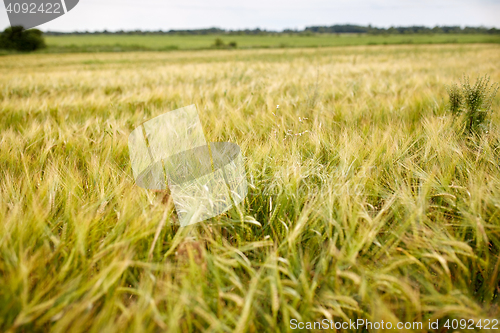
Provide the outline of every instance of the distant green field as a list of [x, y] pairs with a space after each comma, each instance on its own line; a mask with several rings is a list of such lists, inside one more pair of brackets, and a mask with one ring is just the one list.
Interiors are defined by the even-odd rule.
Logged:
[[309, 36], [286, 35], [252, 36], [245, 35], [237, 36], [218, 36], [214, 35], [196, 36], [122, 35], [84, 35], [46, 36], [48, 47], [45, 52], [85, 52], [108, 51], [155, 50], [184, 49], [205, 49], [213, 47], [216, 38], [221, 38], [225, 44], [236, 42], [238, 48], [273, 48], [296, 47], [315, 47], [361, 45], [406, 44], [435, 44], [458, 43], [500, 43], [500, 36], [494, 35], [453, 35], [449, 34], [437, 35], [395, 35], [379, 36], [355, 34], [326, 34]]

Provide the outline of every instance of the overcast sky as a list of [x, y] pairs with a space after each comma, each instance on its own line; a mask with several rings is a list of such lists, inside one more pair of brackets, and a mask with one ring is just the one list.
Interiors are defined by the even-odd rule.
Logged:
[[[180, 1], [162, 0], [80, 0], [79, 4], [71, 11], [60, 18], [37, 27], [42, 30], [62, 31], [129, 30], [155, 30], [186, 29], [216, 27], [228, 29], [258, 28], [272, 30], [282, 30], [287, 28], [298, 29], [313, 25], [354, 24], [366, 25], [371, 24], [379, 27], [421, 25], [431, 26], [440, 25], [447, 25], [500, 27], [500, 0], [343, 0], [332, 1], [322, 0], [299, 1], [295, 0], [255, 0], [249, 1], [227, 0], [184, 0]], [[2, 30], [9, 25], [6, 9], [0, 3], [0, 26]]]

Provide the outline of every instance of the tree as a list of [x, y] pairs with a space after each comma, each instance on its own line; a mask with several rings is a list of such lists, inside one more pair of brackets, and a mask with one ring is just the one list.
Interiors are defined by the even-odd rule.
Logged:
[[34, 51], [38, 49], [46, 47], [46, 45], [42, 35], [44, 33], [37, 29], [32, 29], [26, 30], [21, 26], [13, 26], [5, 29], [0, 35], [0, 49], [17, 50], [17, 51], [26, 52]]

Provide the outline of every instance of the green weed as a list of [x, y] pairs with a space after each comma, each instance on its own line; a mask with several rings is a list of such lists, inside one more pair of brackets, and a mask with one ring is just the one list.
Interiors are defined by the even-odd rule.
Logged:
[[484, 132], [487, 131], [490, 116], [492, 103], [495, 96], [498, 90], [498, 83], [490, 84], [489, 76], [479, 77], [474, 85], [470, 84], [469, 77], [464, 75], [460, 89], [455, 83], [448, 89], [449, 97], [449, 107], [452, 114], [457, 117], [463, 114], [462, 118], [465, 123], [465, 129], [468, 134]]

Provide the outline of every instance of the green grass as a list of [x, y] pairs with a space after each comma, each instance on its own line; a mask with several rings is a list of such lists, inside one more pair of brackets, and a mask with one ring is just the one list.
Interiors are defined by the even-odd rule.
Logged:
[[[490, 131], [479, 138], [463, 137], [448, 111], [446, 87], [462, 76], [488, 73], [493, 81], [500, 82], [499, 44], [427, 45], [365, 46], [335, 48], [232, 50], [71, 54], [5, 55], [0, 60], [0, 332], [265, 332], [290, 332], [290, 319], [306, 321], [367, 319], [373, 322], [426, 322], [438, 320], [442, 326], [448, 319], [484, 320], [500, 317], [500, 97], [493, 101]], [[244, 203], [221, 216], [190, 227], [179, 228], [172, 203], [164, 193], [143, 190], [135, 185], [129, 161], [127, 141], [130, 132], [147, 119], [192, 103], [196, 104], [208, 141], [229, 141], [238, 144], [245, 155], [249, 194]]]
[[377, 36], [350, 34], [343, 34], [337, 35], [325, 34], [323, 35], [302, 36], [286, 35], [264, 36], [218, 36], [214, 35], [204, 36], [188, 36], [120, 35], [91, 35], [47, 36], [46, 40], [49, 47], [46, 52], [82, 52], [105, 51], [161, 50], [184, 49], [206, 49], [212, 47], [216, 38], [221, 38], [225, 43], [236, 42], [239, 48], [272, 48], [295, 47], [317, 47], [363, 45], [406, 44], [432, 44], [455, 43], [500, 43], [500, 36], [494, 35], [455, 35], [451, 34], [435, 35], [397, 35]]

